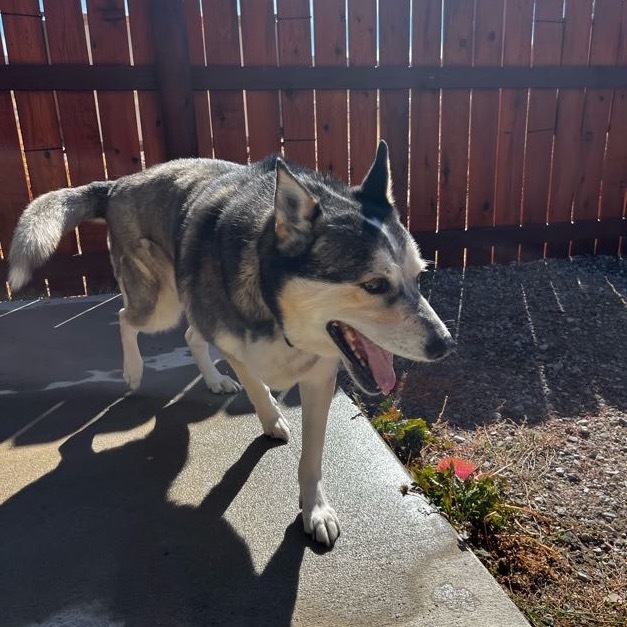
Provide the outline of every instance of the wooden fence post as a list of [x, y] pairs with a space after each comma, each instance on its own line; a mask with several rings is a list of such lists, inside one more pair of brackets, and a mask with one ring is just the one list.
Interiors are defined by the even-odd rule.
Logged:
[[198, 157], [198, 145], [193, 95], [191, 84], [191, 73], [184, 5], [183, 0], [162, 0], [150, 3], [150, 16], [152, 33], [154, 44], [156, 70], [158, 85], [158, 94], [161, 102], [167, 158]]

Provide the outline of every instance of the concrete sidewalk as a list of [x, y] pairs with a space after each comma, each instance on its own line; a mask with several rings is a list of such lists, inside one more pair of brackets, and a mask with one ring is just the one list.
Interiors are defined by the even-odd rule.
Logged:
[[472, 553], [460, 547], [454, 530], [418, 496], [402, 496], [398, 488], [409, 480], [403, 468], [346, 396], [339, 390], [333, 402], [324, 461], [326, 491], [340, 518], [342, 533], [333, 551], [323, 551], [305, 537], [298, 513], [297, 463], [300, 452], [299, 400], [291, 393], [282, 400], [294, 435], [289, 445], [276, 445], [264, 436], [244, 394], [220, 398], [207, 391], [185, 347], [181, 331], [140, 339], [147, 366], [141, 392], [129, 397], [122, 379], [117, 320], [120, 299], [110, 297], [0, 304], [0, 623], [4, 626], [43, 625], [198, 626], [221, 625], [266, 626], [382, 626], [386, 625], [508, 627], [528, 624]]

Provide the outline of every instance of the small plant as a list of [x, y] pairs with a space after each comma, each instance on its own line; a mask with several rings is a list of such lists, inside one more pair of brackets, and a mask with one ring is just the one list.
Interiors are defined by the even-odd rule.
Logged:
[[434, 440], [434, 439], [425, 420], [421, 418], [406, 418], [398, 407], [394, 405], [393, 399], [389, 397], [380, 405], [378, 414], [370, 421], [382, 437], [405, 464], [418, 456], [423, 445]]
[[466, 459], [450, 456], [442, 458], [437, 465], [423, 465], [420, 461], [422, 448], [428, 443], [430, 450], [446, 450], [451, 444], [433, 436], [426, 421], [421, 418], [409, 418], [404, 416], [392, 397], [388, 397], [380, 404], [371, 421], [375, 428], [413, 475], [415, 486], [430, 499], [463, 535], [476, 538], [480, 544], [488, 544], [489, 535], [504, 529], [518, 508], [503, 502], [503, 480], [495, 473], [478, 473], [475, 465]]
[[469, 535], [486, 534], [504, 528], [511, 517], [511, 508], [501, 500], [502, 486], [499, 477], [489, 473], [479, 474], [472, 463], [460, 458], [448, 457], [441, 460], [437, 466], [412, 466], [411, 471], [417, 486], [447, 517], [460, 531], [466, 531]]

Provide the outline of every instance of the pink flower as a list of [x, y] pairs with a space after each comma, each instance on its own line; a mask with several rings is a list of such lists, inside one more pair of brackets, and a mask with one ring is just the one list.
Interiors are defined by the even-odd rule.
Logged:
[[436, 468], [437, 471], [443, 473], [447, 471], [452, 467], [455, 474], [461, 481], [465, 481], [476, 469], [475, 465], [468, 461], [457, 457], [447, 457], [440, 460]]

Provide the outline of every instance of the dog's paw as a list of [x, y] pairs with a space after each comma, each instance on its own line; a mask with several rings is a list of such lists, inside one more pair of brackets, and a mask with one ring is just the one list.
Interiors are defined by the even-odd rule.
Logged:
[[285, 418], [281, 415], [280, 415], [270, 420], [262, 420], [262, 423], [264, 434], [270, 437], [288, 442], [291, 434], [289, 424]]
[[141, 359], [137, 360], [129, 360], [124, 362], [123, 371], [124, 380], [132, 391], [136, 391], [140, 387], [143, 374], [143, 362]]
[[229, 394], [238, 392], [243, 388], [240, 384], [227, 375], [221, 375], [211, 380], [205, 380], [208, 387], [213, 393], [220, 394]]
[[325, 503], [315, 505], [311, 510], [303, 509], [302, 515], [305, 532], [310, 535], [318, 542], [332, 548], [340, 534], [340, 530], [339, 521], [335, 511], [332, 507]]

